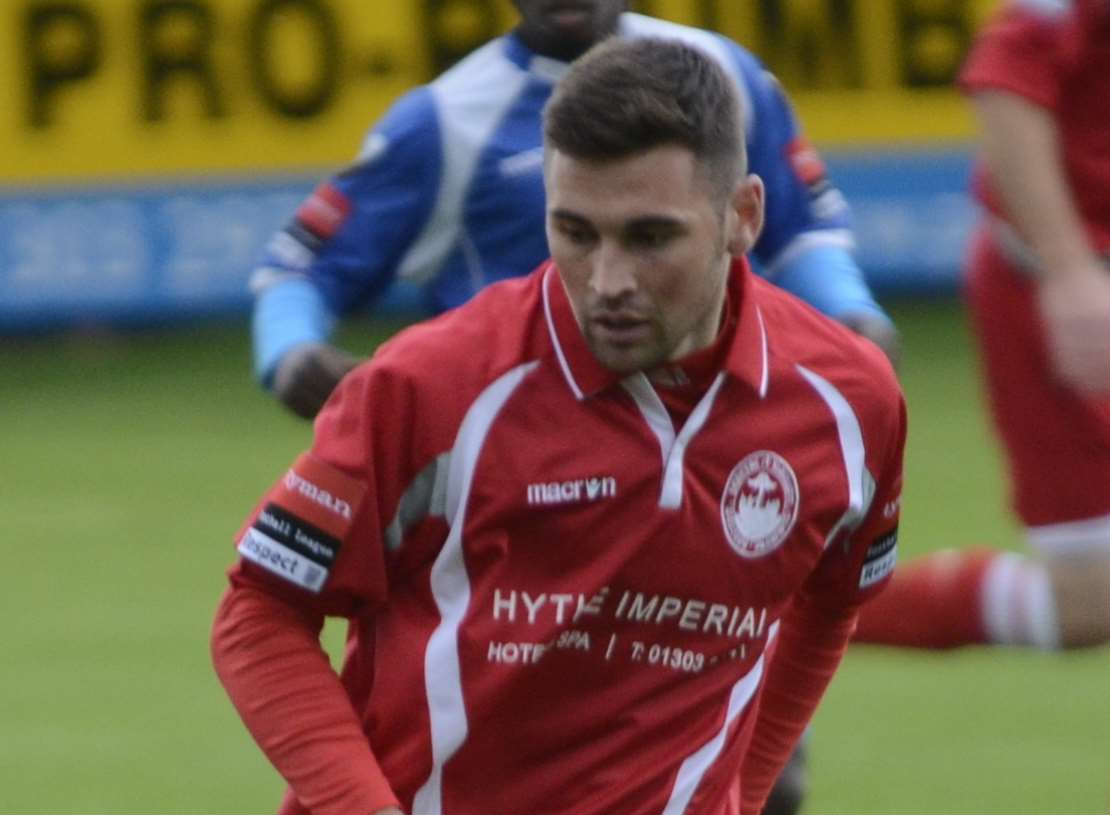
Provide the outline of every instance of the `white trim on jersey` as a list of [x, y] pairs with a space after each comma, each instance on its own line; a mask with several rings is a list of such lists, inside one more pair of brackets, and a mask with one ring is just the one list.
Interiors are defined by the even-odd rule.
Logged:
[[850, 404], [835, 386], [814, 372], [799, 364], [795, 368], [805, 378], [827, 405], [835, 419], [842, 452], [849, 491], [848, 508], [829, 533], [825, 542], [826, 547], [843, 531], [849, 530], [858, 524], [865, 515], [874, 492], [873, 481], [866, 469], [864, 441], [858, 418]]
[[[716, 761], [720, 755], [730, 728], [740, 714], [745, 710], [757, 691], [762, 680], [766, 650], [749, 671], [734, 684], [730, 694], [725, 717], [721, 727], [712, 738], [684, 760], [677, 774], [671, 795], [661, 815], [680, 815], [685, 812], [697, 788], [708, 770]], [[770, 647], [778, 632], [780, 623], [776, 620], [769, 629], [766, 648]]]
[[762, 370], [758, 392], [761, 399], [765, 399], [769, 388], [769, 364], [768, 341], [764, 319], [761, 311], [757, 306], [755, 310], [759, 325], [761, 337], [761, 356]]
[[852, 231], [848, 229], [819, 229], [802, 232], [791, 240], [780, 250], [772, 261], [764, 266], [763, 270], [765, 278], [773, 282], [775, 278], [782, 269], [800, 255], [817, 246], [832, 246], [849, 251], [854, 250], [856, 245]]
[[1063, 523], [1026, 527], [1026, 534], [1029, 546], [1044, 556], [1090, 554], [1097, 553], [1110, 554], [1110, 513], [1103, 516]]
[[446, 509], [446, 486], [450, 453], [442, 453], [431, 461], [413, 480], [406, 489], [400, 500], [394, 517], [386, 528], [383, 536], [387, 550], [393, 552], [398, 550], [403, 542], [404, 534], [415, 524], [427, 517], [445, 517]]
[[486, 148], [490, 137], [526, 85], [529, 76], [504, 56], [504, 42], [499, 38], [482, 47], [429, 85], [436, 106], [443, 159], [443, 167], [435, 204], [427, 222], [398, 265], [397, 277], [419, 284], [425, 283], [434, 277], [455, 246], [463, 227], [464, 202], [482, 151]]
[[654, 37], [679, 41], [695, 47], [712, 57], [733, 81], [739, 97], [740, 107], [746, 133], [751, 134], [756, 126], [754, 108], [748, 88], [740, 73], [740, 68], [730, 54], [724, 40], [718, 35], [711, 32], [635, 13], [623, 13], [620, 20], [619, 35], [627, 38]]
[[691, 440], [703, 427], [718, 393], [725, 379], [724, 372], [717, 374], [716, 379], [698, 403], [676, 436], [671, 418], [661, 399], [644, 373], [635, 374], [622, 381], [623, 387], [633, 398], [660, 445], [662, 464], [662, 481], [659, 506], [665, 509], [676, 509], [681, 506], [683, 494], [685, 452]]
[[550, 336], [561, 370], [568, 385], [578, 401], [582, 401], [585, 397], [583, 392], [574, 377], [559, 340], [552, 315], [549, 291], [550, 280], [556, 275], [552, 272], [553, 266], [550, 262], [543, 273], [542, 292], [545, 318]]
[[535, 53], [529, 61], [529, 71], [537, 77], [555, 84], [563, 78], [571, 68], [570, 63], [543, 56]]
[[431, 569], [431, 591], [440, 615], [440, 622], [429, 639], [424, 661], [432, 755], [432, 771], [415, 796], [411, 815], [442, 815], [442, 775], [444, 765], [465, 742], [468, 732], [468, 723], [462, 686], [458, 634], [470, 601], [470, 586], [463, 555], [463, 530], [469, 496], [477, 461], [498, 413], [523, 380], [540, 363], [531, 362], [517, 366], [489, 385], [470, 406], [461, 424], [450, 456], [446, 495], [446, 512], [451, 524], [448, 536]]
[[684, 456], [689, 443], [702, 428], [707, 420], [710, 410], [725, 379], [725, 374], [721, 372], [699, 402], [684, 424], [669, 452], [665, 470], [659, 505], [663, 508], [676, 509], [681, 505], [683, 493], [684, 473]]
[[644, 419], [656, 437], [659, 444], [661, 457], [661, 468], [666, 471], [669, 455], [675, 439], [675, 434], [672, 420], [661, 399], [644, 373], [639, 372], [626, 377], [621, 383], [623, 388], [632, 396]]

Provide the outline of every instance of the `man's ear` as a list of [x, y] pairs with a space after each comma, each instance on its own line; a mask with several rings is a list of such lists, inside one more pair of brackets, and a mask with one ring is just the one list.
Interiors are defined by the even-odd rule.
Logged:
[[734, 258], [744, 255], [754, 246], [762, 230], [764, 219], [765, 188], [759, 175], [750, 174], [738, 182], [733, 194], [728, 215], [729, 227], [728, 251]]

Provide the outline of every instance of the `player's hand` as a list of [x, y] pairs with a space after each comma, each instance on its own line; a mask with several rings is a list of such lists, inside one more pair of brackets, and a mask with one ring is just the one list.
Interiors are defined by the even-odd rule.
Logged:
[[343, 350], [321, 343], [310, 343], [295, 347], [285, 354], [279, 363], [274, 375], [273, 392], [283, 404], [300, 417], [313, 419], [344, 375], [357, 365], [360, 360]]
[[1110, 393], [1110, 272], [1096, 259], [1084, 266], [1065, 273], [1048, 275], [1041, 281], [1038, 294], [1040, 311], [1044, 322], [1049, 358], [1060, 381], [1082, 391], [1100, 394]]
[[840, 318], [840, 322], [879, 347], [890, 361], [893, 366], [897, 368], [901, 355], [901, 342], [899, 333], [895, 327], [889, 320], [871, 313], [846, 314]]

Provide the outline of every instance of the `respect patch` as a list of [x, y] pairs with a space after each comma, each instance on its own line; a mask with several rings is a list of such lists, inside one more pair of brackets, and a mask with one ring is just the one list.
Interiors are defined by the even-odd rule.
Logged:
[[327, 579], [329, 570], [321, 566], [278, 540], [251, 526], [238, 545], [237, 550], [243, 558], [290, 582], [315, 593], [319, 592]]
[[880, 582], [889, 576], [893, 572], [897, 559], [897, 550], [898, 528], [896, 527], [869, 545], [865, 555], [861, 571], [859, 586], [862, 590]]

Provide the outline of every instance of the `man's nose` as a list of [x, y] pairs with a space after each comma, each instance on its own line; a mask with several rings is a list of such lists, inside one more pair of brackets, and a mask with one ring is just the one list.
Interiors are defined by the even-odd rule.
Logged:
[[605, 241], [594, 255], [590, 281], [591, 288], [595, 295], [606, 300], [620, 299], [634, 292], [637, 287], [637, 277], [633, 258], [619, 243]]

